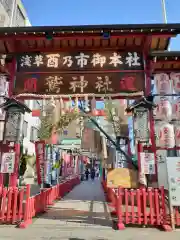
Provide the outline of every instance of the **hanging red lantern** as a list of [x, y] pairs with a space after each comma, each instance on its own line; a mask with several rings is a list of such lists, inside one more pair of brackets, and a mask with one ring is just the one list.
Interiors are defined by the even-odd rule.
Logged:
[[180, 73], [172, 73], [171, 72], [170, 77], [173, 83], [173, 88], [175, 92], [176, 93], [180, 93]]
[[175, 131], [174, 129], [175, 135], [175, 143], [178, 148], [180, 145], [180, 125], [175, 125]]
[[160, 147], [173, 148], [175, 145], [174, 127], [172, 124], [167, 123], [163, 123], [161, 122], [156, 129], [157, 132], [156, 133], [158, 141], [158, 146]]
[[170, 94], [171, 92], [171, 84], [168, 74], [164, 73], [159, 73], [161, 74], [155, 74], [154, 79], [157, 93], [160, 94]]
[[172, 118], [175, 120], [180, 120], [180, 98], [179, 98], [175, 100], [174, 101], [172, 105]]
[[168, 98], [160, 98], [160, 100], [158, 101], [156, 101], [157, 106], [155, 110], [155, 118], [158, 119], [162, 120], [169, 121], [172, 119], [172, 107], [171, 103]]

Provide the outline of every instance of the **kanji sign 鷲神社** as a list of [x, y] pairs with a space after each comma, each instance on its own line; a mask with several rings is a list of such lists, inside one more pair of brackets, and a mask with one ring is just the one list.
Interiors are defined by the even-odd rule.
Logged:
[[131, 93], [144, 91], [144, 81], [143, 62], [141, 54], [136, 52], [117, 52], [110, 51], [106, 52], [83, 52], [68, 54], [70, 53], [59, 53], [47, 54], [43, 53], [38, 55], [33, 53], [29, 54], [19, 55], [17, 58], [17, 70], [14, 94], [30, 93], [35, 94], [47, 94], [51, 95], [55, 94], [62, 95], [67, 94], [71, 95], [76, 94], [93, 94], [97, 95], [108, 94], [117, 94], [120, 92], [124, 92]]

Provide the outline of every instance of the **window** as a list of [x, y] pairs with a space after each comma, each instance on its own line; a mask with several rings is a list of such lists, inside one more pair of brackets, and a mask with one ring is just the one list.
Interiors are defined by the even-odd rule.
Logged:
[[13, 0], [0, 0], [0, 2], [3, 6], [5, 10], [10, 17], [12, 9]]
[[41, 106], [39, 101], [35, 100], [33, 100], [33, 109], [35, 110], [40, 109]]
[[25, 26], [25, 18], [19, 6], [17, 6], [16, 19], [16, 26]]
[[38, 140], [39, 130], [37, 128], [33, 127], [31, 127], [30, 141], [34, 141], [33, 142], [37, 140]]
[[177, 157], [178, 155], [177, 151], [174, 149], [170, 150], [167, 150], [167, 157]]
[[28, 123], [29, 122], [25, 121], [23, 123], [23, 137], [27, 137], [27, 133]]

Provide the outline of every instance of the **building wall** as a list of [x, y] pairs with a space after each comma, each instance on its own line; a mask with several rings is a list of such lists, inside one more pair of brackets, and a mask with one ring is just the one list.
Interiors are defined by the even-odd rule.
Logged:
[[[9, 1], [1, 0], [0, 0], [0, 27], [2, 27], [9, 26], [11, 14], [12, 2], [14, 1], [10, 0]], [[6, 4], [6, 2], [8, 3], [10, 4]]]
[[[27, 13], [23, 5], [21, 0], [0, 0], [0, 27], [15, 26], [31, 26], [30, 22], [28, 18]], [[26, 151], [31, 155], [35, 154], [35, 146], [33, 142], [38, 139], [38, 132], [40, 125], [40, 119], [37, 117], [32, 117], [32, 113], [25, 113], [24, 117], [23, 132], [24, 139], [23, 140], [24, 151]], [[39, 106], [36, 101], [32, 100], [27, 100], [29, 101], [25, 101], [25, 102], [28, 106], [31, 109], [37, 109]], [[34, 132], [32, 128], [36, 130]]]
[[0, 27], [15, 26], [31, 26], [30, 22], [28, 18], [27, 13], [23, 5], [21, 0], [0, 0]]
[[27, 13], [23, 5], [21, 0], [16, 0], [17, 5], [15, 9], [14, 16], [13, 26], [31, 26], [30, 21], [29, 21]]
[[[27, 151], [29, 155], [31, 155], [35, 154], [35, 149], [34, 140], [35, 142], [38, 138], [38, 133], [40, 126], [40, 121], [39, 117], [33, 117], [31, 113], [25, 113], [24, 117], [23, 128], [23, 134], [24, 138], [23, 140], [24, 152]], [[36, 109], [41, 108], [41, 104], [39, 101], [35, 100], [25, 100], [25, 104], [32, 110], [32, 109]]]

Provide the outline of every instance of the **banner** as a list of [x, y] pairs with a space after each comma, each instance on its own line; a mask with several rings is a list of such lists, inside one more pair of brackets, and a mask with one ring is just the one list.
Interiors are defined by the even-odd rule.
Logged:
[[141, 173], [144, 174], [155, 174], [155, 160], [154, 153], [141, 152], [140, 154], [141, 164]]
[[44, 168], [45, 152], [45, 142], [43, 141], [37, 141], [39, 142], [35, 142], [35, 146], [36, 158], [36, 164], [37, 180], [39, 185], [43, 183], [44, 175]]
[[52, 166], [51, 181], [52, 185], [56, 185], [57, 183], [57, 165], [56, 167], [57, 163], [56, 165], [57, 161], [57, 150], [54, 146], [52, 149]]
[[45, 168], [44, 180], [46, 184], [51, 184], [51, 180], [52, 164], [52, 149], [51, 145], [46, 145], [45, 150], [45, 165], [44, 170]]
[[65, 155], [66, 168], [67, 172], [66, 171], [67, 176], [74, 174], [73, 173], [73, 169], [71, 163], [72, 165], [72, 155], [68, 154]]
[[178, 157], [167, 157], [165, 162], [166, 166], [167, 175], [168, 183], [169, 197], [171, 200], [170, 204], [172, 205], [170, 206], [175, 206], [179, 207], [180, 205], [180, 158]]
[[1, 168], [1, 173], [14, 173], [15, 157], [15, 152], [8, 152], [6, 153], [2, 153]]

